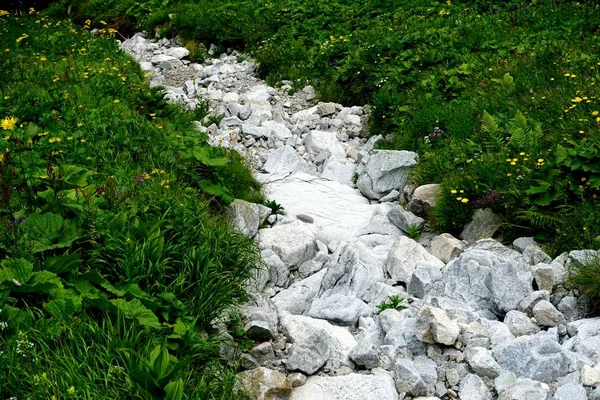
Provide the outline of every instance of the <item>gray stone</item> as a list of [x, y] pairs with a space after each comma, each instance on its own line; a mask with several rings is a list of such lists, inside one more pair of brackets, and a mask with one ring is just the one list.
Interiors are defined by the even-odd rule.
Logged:
[[276, 225], [271, 228], [259, 230], [259, 241], [262, 247], [272, 249], [281, 259], [287, 266], [297, 266], [310, 259], [314, 256], [316, 246], [314, 233], [303, 223], [298, 221], [290, 224]]
[[388, 330], [384, 339], [384, 343], [387, 345], [392, 345], [400, 349], [407, 349], [413, 354], [420, 354], [425, 353], [425, 346], [421, 340], [416, 335], [415, 331], [417, 319], [410, 317], [409, 318], [405, 318], [395, 324]]
[[427, 357], [422, 355], [414, 358], [413, 363], [415, 369], [418, 373], [428, 389], [429, 394], [434, 394], [434, 388], [438, 378], [438, 369], [436, 363]]
[[405, 210], [400, 206], [394, 206], [388, 213], [388, 220], [403, 231], [408, 233], [412, 226], [413, 227], [421, 228], [425, 225], [425, 220], [417, 216], [410, 212]]
[[466, 349], [466, 359], [474, 373], [480, 376], [494, 378], [498, 377], [502, 371], [502, 369], [498, 363], [494, 359], [488, 350], [482, 347], [474, 347]]
[[283, 287], [287, 287], [289, 283], [289, 276], [290, 272], [288, 267], [279, 257], [272, 249], [266, 249], [261, 251], [261, 256], [263, 260], [264, 260], [269, 272], [269, 280], [274, 286]]
[[359, 317], [371, 315], [373, 311], [361, 300], [355, 297], [338, 294], [320, 297], [314, 300], [305, 315], [315, 318], [323, 319], [339, 325], [346, 325], [355, 326]]
[[261, 364], [264, 364], [273, 361], [275, 357], [272, 344], [269, 342], [264, 342], [259, 344], [252, 348], [251, 353], [256, 360]]
[[317, 106], [317, 112], [320, 116], [325, 117], [323, 116], [328, 116], [335, 113], [336, 111], [336, 106], [338, 106], [334, 103], [319, 103]]
[[345, 157], [345, 151], [334, 132], [330, 132], [315, 130], [311, 130], [306, 136], [304, 140], [304, 144], [308, 153], [313, 157], [315, 157], [320, 153], [324, 151], [328, 154], [343, 157]]
[[557, 309], [564, 315], [565, 319], [569, 322], [578, 316], [578, 302], [576, 297], [572, 296], [566, 296], [558, 303]]
[[459, 388], [459, 394], [461, 400], [492, 400], [492, 396], [490, 392], [485, 385], [482, 379], [478, 376], [473, 374], [468, 374], [465, 378], [461, 380]]
[[553, 337], [549, 337], [545, 332], [541, 332], [536, 335], [531, 337], [525, 337], [521, 340], [518, 339], [498, 346], [493, 349], [493, 353], [494, 357], [500, 366], [505, 369], [514, 373], [518, 376], [537, 380], [549, 383], [567, 374], [569, 371], [570, 360], [568, 355]]
[[296, 373], [291, 373], [287, 376], [292, 385], [292, 387], [297, 387], [301, 386], [305, 384], [307, 379], [305, 375], [304, 374], [295, 372]]
[[180, 59], [184, 58], [188, 56], [189, 56], [190, 52], [187, 48], [181, 47], [172, 47], [165, 52], [169, 56], [176, 57], [174, 58]]
[[530, 335], [538, 333], [540, 330], [540, 328], [532, 322], [530, 318], [524, 313], [514, 310], [510, 310], [506, 315], [504, 319], [504, 324], [506, 324], [510, 330], [513, 335], [517, 337], [525, 335]]
[[550, 292], [542, 290], [540, 291], [536, 291], [531, 293], [524, 298], [519, 304], [517, 309], [520, 311], [529, 315], [532, 315], [534, 306], [540, 301], [544, 300], [549, 301], [550, 299]]
[[412, 277], [413, 272], [418, 268], [435, 268], [440, 269], [445, 266], [441, 261], [430, 254], [419, 244], [415, 241], [405, 236], [401, 236], [394, 243], [390, 251], [386, 261], [386, 271], [393, 280], [402, 282], [409, 283]]
[[268, 134], [269, 138], [273, 138], [277, 140], [281, 140], [284, 141], [292, 137], [292, 133], [284, 124], [278, 123], [274, 121], [266, 121], [262, 123], [261, 127], [267, 128], [269, 133]]
[[238, 125], [241, 125], [241, 130], [244, 135], [250, 136], [256, 138], [266, 138], [269, 133], [269, 129], [266, 127], [259, 127], [249, 123], [242, 123], [242, 121], [236, 117], [236, 120], [239, 121]]
[[230, 205], [230, 210], [232, 217], [232, 224], [247, 237], [252, 238], [258, 231], [259, 226], [266, 221], [266, 219], [270, 214], [270, 209], [263, 205], [252, 203], [239, 199], [235, 199]]
[[267, 161], [263, 166], [263, 168], [266, 172], [274, 174], [283, 174], [297, 172], [308, 172], [309, 168], [307, 162], [301, 157], [298, 154], [291, 146], [284, 145], [278, 149], [272, 151], [268, 153]]
[[424, 298], [430, 291], [434, 287], [435, 283], [441, 280], [443, 276], [441, 272], [438, 268], [420, 268], [422, 267], [416, 269], [413, 273], [409, 284], [407, 288], [408, 293], [413, 296], [419, 298]]
[[444, 296], [467, 303], [476, 310], [490, 310], [500, 315], [516, 308], [520, 301], [533, 291], [532, 286], [533, 277], [529, 267], [525, 263], [499, 257], [491, 251], [487, 250], [471, 249], [449, 263], [442, 269], [443, 277], [443, 286], [441, 290]]
[[558, 388], [554, 396], [554, 400], [587, 400], [588, 398], [585, 388], [581, 385], [576, 383], [567, 383]]
[[316, 94], [315, 90], [312, 86], [308, 85], [309, 86], [305, 86], [302, 90], [304, 92], [306, 96], [306, 100], [308, 101], [312, 100], [316, 98]]
[[460, 236], [460, 238], [472, 244], [481, 239], [492, 237], [499, 227], [502, 221], [501, 217], [493, 213], [492, 209], [486, 208], [484, 209], [477, 209], [474, 214], [472, 220], [465, 227]]
[[585, 265], [594, 259], [598, 258], [598, 252], [594, 250], [574, 250], [568, 253], [568, 259], [566, 263], [566, 268], [573, 267], [579, 267]]
[[277, 334], [278, 318], [276, 311], [266, 308], [250, 306], [244, 306], [241, 310], [241, 315], [249, 321], [245, 326], [246, 334], [249, 338], [258, 341], [266, 341], [272, 339]]
[[371, 318], [360, 318], [359, 323], [361, 331], [357, 338], [359, 343], [357, 345], [350, 354], [350, 358], [358, 365], [363, 366], [368, 369], [376, 368], [380, 366], [380, 362], [378, 348], [383, 345], [383, 332], [377, 323]]
[[305, 384], [293, 390], [289, 400], [398, 400], [398, 395], [394, 387], [394, 381], [388, 374], [378, 374], [368, 375], [352, 373], [344, 376], [312, 376], [307, 379]]
[[395, 363], [394, 369], [396, 385], [396, 389], [400, 393], [408, 394], [412, 396], [426, 396], [430, 394], [433, 394], [434, 388], [429, 388], [424, 381], [415, 367], [413, 361], [408, 359], [398, 358]]
[[326, 272], [326, 268], [305, 279], [295, 282], [286, 289], [280, 292], [272, 298], [279, 312], [286, 311], [296, 315], [302, 314], [309, 308], [312, 301], [318, 293], [323, 277]]
[[298, 351], [302, 348], [311, 349], [316, 336], [323, 340], [326, 348], [326, 361], [334, 366], [353, 366], [349, 356], [352, 349], [356, 346], [357, 342], [349, 331], [341, 327], [335, 326], [330, 324], [326, 321], [298, 315], [290, 315], [285, 313], [280, 315], [280, 322], [286, 336], [294, 346], [294, 351]]
[[291, 348], [289, 357], [285, 363], [288, 370], [298, 370], [310, 375], [313, 374], [326, 363], [329, 358], [329, 349], [326, 340], [316, 333], [309, 336], [301, 343], [293, 344]]
[[534, 306], [532, 311], [534, 317], [539, 325], [544, 326], [553, 327], [566, 322], [564, 317], [550, 302], [545, 300], [541, 300]]
[[323, 172], [321, 173], [321, 177], [327, 179], [335, 181], [351, 187], [354, 187], [353, 179], [356, 168], [356, 165], [347, 161], [348, 159], [337, 156], [332, 156], [328, 158], [323, 167]]
[[440, 184], [428, 184], [417, 187], [414, 191], [411, 199], [408, 205], [408, 210], [419, 217], [428, 218], [430, 210], [434, 208], [436, 204], [436, 199], [440, 191]]
[[549, 263], [553, 260], [536, 244], [531, 244], [525, 248], [523, 252], [523, 257], [529, 265], [535, 265], [541, 263]]
[[555, 284], [554, 275], [554, 269], [548, 264], [542, 263], [533, 266], [532, 269], [535, 281], [537, 285], [540, 290], [545, 290], [551, 293]]
[[436, 236], [431, 240], [430, 247], [431, 254], [442, 261], [444, 263], [448, 263], [453, 259], [457, 257], [464, 251], [465, 247], [463, 242], [457, 239], [450, 234], [445, 233], [440, 235]]
[[379, 199], [383, 197], [393, 190], [400, 190], [406, 185], [408, 178], [408, 171], [416, 166], [418, 157], [417, 153], [406, 151], [382, 150], [374, 150], [369, 155], [357, 168], [357, 172], [359, 176], [357, 183], [358, 188], [367, 198], [374, 199]]
[[536, 243], [533, 237], [521, 237], [516, 239], [515, 239], [512, 244], [513, 244], [514, 248], [522, 253], [523, 253], [527, 246], [531, 245], [532, 244], [536, 244]]
[[517, 379], [515, 374], [511, 372], [503, 370], [498, 377], [494, 378], [494, 387], [499, 395], [500, 394], [510, 387], [514, 385]]
[[515, 384], [503, 391], [498, 398], [498, 400], [550, 400], [550, 389], [547, 384], [529, 379], [519, 379]]
[[299, 269], [298, 270], [299, 276], [302, 280], [303, 279], [321, 270], [323, 266], [323, 262], [318, 262], [314, 260], [309, 260], [300, 265]]
[[441, 309], [428, 306], [423, 306], [420, 311], [415, 328], [415, 334], [420, 340], [426, 343], [438, 343], [448, 345], [453, 345], [458, 337], [459, 331], [458, 325], [448, 317], [445, 311]]

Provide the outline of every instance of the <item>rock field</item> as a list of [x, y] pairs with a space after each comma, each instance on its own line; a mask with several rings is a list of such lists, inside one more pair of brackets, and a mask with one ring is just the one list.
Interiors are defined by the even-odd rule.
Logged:
[[[230, 206], [234, 223], [244, 234], [256, 240], [266, 265], [250, 284], [254, 300], [241, 310], [248, 336], [257, 343], [250, 353], [244, 355], [241, 379], [256, 399], [321, 400], [390, 400], [405, 399], [600, 400], [600, 318], [584, 318], [580, 302], [563, 287], [563, 277], [569, 266], [598, 255], [592, 250], [575, 250], [552, 259], [530, 238], [520, 238], [508, 246], [490, 238], [495, 217], [487, 210], [480, 211], [461, 236], [423, 234], [418, 242], [408, 237], [411, 228], [424, 226], [439, 189], [435, 183], [415, 188], [407, 184], [408, 173], [419, 161], [416, 152], [374, 149], [380, 135], [367, 139], [368, 107], [344, 107], [338, 104], [318, 102], [312, 86], [293, 93], [289, 81], [276, 90], [254, 76], [256, 64], [236, 52], [194, 64], [186, 60], [189, 51], [166, 39], [150, 40], [140, 33], [120, 44], [151, 74], [150, 84], [165, 86], [166, 99], [194, 109], [203, 99], [209, 101], [212, 116], [221, 123], [197, 127], [209, 136], [211, 145], [236, 149], [248, 159], [268, 198], [284, 206], [285, 215], [272, 215], [268, 207], [237, 200]], [[404, 298], [405, 310], [387, 309], [379, 313], [377, 307], [392, 296]]]

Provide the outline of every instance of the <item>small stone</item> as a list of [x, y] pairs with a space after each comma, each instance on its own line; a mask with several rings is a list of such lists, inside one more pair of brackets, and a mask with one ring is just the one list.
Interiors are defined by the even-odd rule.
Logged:
[[450, 386], [455, 386], [459, 384], [460, 380], [460, 376], [457, 370], [455, 369], [450, 369], [446, 370], [446, 380]]
[[457, 239], [450, 234], [445, 233], [438, 236], [436, 236], [431, 240], [430, 249], [431, 253], [440, 260], [445, 263], [449, 262], [453, 259], [457, 257], [463, 252], [465, 247], [463, 242]]
[[292, 387], [297, 387], [301, 386], [305, 383], [307, 378], [304, 374], [295, 372], [297, 373], [291, 373], [287, 376], [292, 385]]
[[482, 347], [473, 347], [466, 350], [466, 358], [469, 365], [473, 371], [480, 376], [494, 378], [498, 377], [502, 371], [502, 369], [498, 363], [494, 359], [487, 349]]
[[485, 385], [482, 379], [478, 376], [473, 374], [468, 374], [462, 381], [461, 379], [459, 394], [461, 400], [492, 400], [492, 396], [490, 392]]
[[263, 364], [274, 360], [275, 356], [272, 344], [268, 342], [264, 342], [252, 348], [251, 352], [255, 359], [261, 364]]
[[581, 383], [586, 386], [590, 386], [595, 387], [600, 386], [600, 365], [595, 368], [585, 365], [581, 368]]
[[532, 311], [535, 318], [539, 325], [543, 326], [554, 327], [558, 325], [566, 322], [563, 314], [554, 307], [550, 302], [545, 300], [541, 300], [534, 306]]
[[534, 334], [540, 331], [540, 328], [532, 322], [530, 318], [526, 314], [516, 310], [512, 310], [507, 313], [504, 319], [504, 324], [507, 325], [510, 331], [513, 335], [517, 337], [525, 335], [529, 335]]
[[292, 389], [291, 383], [285, 375], [277, 371], [262, 367], [251, 370], [242, 372], [238, 374], [242, 388], [251, 395], [253, 400], [270, 400], [277, 396], [289, 396]]
[[428, 306], [424, 306], [420, 311], [415, 328], [417, 338], [426, 343], [438, 343], [448, 345], [453, 345], [458, 337], [460, 331], [456, 322], [450, 319], [444, 310]]

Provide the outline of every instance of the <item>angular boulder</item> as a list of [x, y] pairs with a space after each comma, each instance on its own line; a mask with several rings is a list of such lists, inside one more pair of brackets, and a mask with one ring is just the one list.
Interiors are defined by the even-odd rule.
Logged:
[[417, 153], [406, 151], [384, 150], [373, 150], [366, 158], [362, 160], [357, 169], [358, 177], [357, 185], [362, 194], [367, 198], [379, 200], [393, 190], [401, 191], [407, 183], [408, 179], [408, 172], [416, 166], [418, 157]]

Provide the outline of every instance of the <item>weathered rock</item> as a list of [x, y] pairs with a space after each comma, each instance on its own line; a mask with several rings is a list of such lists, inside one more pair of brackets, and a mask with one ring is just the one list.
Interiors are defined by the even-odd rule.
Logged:
[[415, 367], [413, 361], [408, 359], [398, 358], [395, 363], [394, 369], [396, 385], [396, 388], [400, 394], [407, 394], [413, 396], [428, 396], [429, 394], [433, 394], [434, 388], [432, 387], [428, 387]]
[[355, 326], [359, 317], [371, 315], [374, 311], [361, 300], [355, 297], [338, 294], [321, 297], [314, 300], [305, 315], [326, 320], [336, 324]]
[[413, 273], [407, 288], [408, 293], [413, 296], [419, 298], [423, 298], [434, 288], [436, 283], [441, 280], [443, 276], [441, 272], [438, 268], [428, 268], [417, 268]]
[[238, 374], [241, 386], [250, 395], [253, 400], [272, 400], [280, 396], [282, 397], [290, 395], [292, 388], [290, 381], [281, 373], [277, 371], [262, 367], [251, 370], [242, 372]]
[[245, 327], [247, 338], [259, 341], [266, 341], [272, 339], [277, 334], [278, 320], [277, 313], [273, 310], [267, 308], [248, 306], [244, 306], [241, 311], [242, 316], [249, 320]]
[[282, 174], [298, 172], [308, 172], [309, 168], [307, 162], [301, 157], [298, 154], [291, 146], [284, 145], [278, 149], [269, 152], [267, 162], [263, 165], [263, 169], [267, 172], [272, 173]]
[[395, 241], [389, 254], [386, 261], [386, 271], [392, 280], [409, 283], [412, 277], [413, 272], [418, 268], [435, 268], [440, 269], [445, 266], [441, 261], [430, 254], [419, 244], [415, 241], [403, 235]]
[[284, 314], [280, 316], [280, 321], [286, 335], [294, 346], [296, 351], [301, 348], [311, 349], [316, 336], [322, 337], [326, 350], [326, 361], [330, 363], [335, 367], [344, 366], [353, 366], [349, 358], [350, 352], [357, 344], [351, 333], [343, 328], [331, 325], [326, 321], [303, 316]]
[[189, 56], [190, 52], [187, 48], [181, 47], [172, 47], [165, 52], [169, 56], [176, 57], [174, 58], [180, 59], [184, 58], [188, 56]]
[[334, 103], [319, 103], [317, 106], [317, 112], [320, 116], [325, 117], [323, 116], [328, 116], [335, 113], [336, 111], [336, 104]]
[[415, 215], [411, 212], [405, 210], [400, 206], [394, 206], [388, 213], [388, 220], [403, 231], [408, 233], [412, 227], [421, 228], [426, 224], [424, 219]]
[[493, 353], [494, 357], [500, 366], [505, 369], [514, 373], [518, 376], [537, 380], [549, 383], [554, 381], [558, 378], [566, 375], [569, 371], [570, 360], [564, 349], [558, 344], [556, 340], [544, 332], [541, 332], [534, 336], [515, 340], [511, 342], [503, 344], [494, 348]]
[[397, 322], [388, 330], [384, 339], [384, 343], [387, 345], [392, 345], [400, 349], [405, 349], [409, 351], [413, 354], [418, 354], [425, 353], [425, 345], [416, 335], [416, 327], [417, 319], [412, 317], [408, 317]]
[[530, 318], [524, 313], [514, 310], [510, 310], [506, 315], [504, 319], [504, 324], [506, 324], [510, 330], [513, 335], [517, 337], [525, 335], [530, 335], [538, 333], [540, 330], [540, 328], [532, 322]]
[[542, 290], [540, 291], [536, 291], [531, 293], [525, 297], [523, 299], [518, 305], [517, 309], [525, 314], [532, 315], [534, 306], [540, 301], [544, 300], [549, 301], [550, 299], [550, 292]]
[[468, 374], [465, 378], [461, 380], [460, 385], [459, 394], [461, 400], [492, 400], [492, 396], [490, 392], [485, 385], [482, 379], [478, 376], [473, 374]]
[[436, 204], [436, 199], [440, 191], [440, 184], [428, 184], [417, 187], [413, 192], [412, 197], [408, 205], [408, 210], [419, 217], [427, 218], [430, 210], [434, 208]]
[[368, 369], [376, 368], [380, 366], [380, 361], [378, 352], [378, 348], [383, 344], [383, 332], [377, 323], [371, 318], [360, 318], [359, 325], [362, 332], [358, 337], [358, 345], [351, 351], [350, 356], [352, 360], [358, 365], [366, 367]]
[[277, 225], [271, 228], [263, 229], [259, 231], [261, 245], [274, 251], [287, 266], [298, 266], [315, 255], [315, 237], [312, 231], [306, 227], [304, 223], [300, 222], [295, 222], [289, 224]]
[[585, 365], [581, 369], [581, 383], [586, 386], [590, 386], [595, 387], [600, 386], [600, 365], [592, 367]]
[[528, 379], [519, 379], [516, 383], [502, 392], [498, 398], [498, 400], [549, 400], [550, 394], [550, 389], [547, 384]]
[[307, 379], [305, 384], [295, 389], [288, 400], [398, 400], [398, 395], [394, 387], [394, 381], [388, 374], [380, 374], [366, 375], [353, 373], [348, 375], [331, 377], [325, 376], [312, 376]]
[[343, 157], [345, 157], [345, 151], [341, 144], [337, 138], [335, 133], [331, 132], [313, 130], [307, 134], [304, 143], [309, 154], [315, 157], [320, 153], [324, 151], [328, 154]]
[[415, 152], [386, 150], [374, 150], [369, 155], [357, 168], [358, 178], [357, 185], [359, 189], [367, 198], [374, 199], [379, 199], [386, 195], [393, 190], [400, 190], [406, 185], [408, 177], [408, 171], [414, 167], [417, 163], [418, 156]]
[[588, 398], [585, 388], [581, 385], [576, 383], [566, 383], [557, 389], [554, 396], [554, 400], [587, 400]]
[[566, 322], [563, 315], [549, 302], [545, 300], [541, 300], [534, 306], [532, 311], [533, 315], [539, 325], [553, 327]]
[[453, 259], [457, 257], [463, 252], [465, 247], [462, 241], [458, 240], [450, 234], [445, 233], [440, 235], [436, 236], [431, 240], [430, 247], [431, 254], [440, 260], [444, 263], [448, 263]]
[[513, 246], [513, 247], [522, 253], [523, 253], [527, 246], [531, 245], [532, 244], [536, 244], [536, 243], [533, 237], [521, 237], [516, 239], [512, 242]]
[[491, 238], [499, 227], [502, 220], [499, 216], [493, 213], [491, 209], [486, 208], [484, 209], [477, 209], [474, 214], [472, 220], [465, 227], [463, 231], [460, 235], [460, 238], [472, 244], [481, 239], [487, 238]]
[[310, 375], [313, 374], [326, 363], [329, 358], [329, 349], [328, 344], [324, 338], [317, 333], [313, 333], [300, 343], [293, 344], [291, 348], [289, 357], [285, 363], [288, 370], [298, 370]]
[[354, 183], [353, 182], [356, 165], [347, 161], [346, 159], [338, 156], [332, 156], [328, 158], [323, 167], [323, 172], [321, 173], [321, 177], [326, 179], [333, 180], [348, 186], [353, 187]]
[[300, 281], [294, 283], [290, 286], [273, 297], [273, 301], [279, 312], [286, 311], [295, 315], [300, 315], [307, 311], [312, 301], [319, 291], [323, 277], [326, 273], [326, 269], [324, 269]]
[[552, 293], [555, 284], [554, 273], [554, 269], [548, 264], [540, 263], [533, 266], [532, 269], [536, 284], [540, 290], [545, 290]]
[[417, 319], [415, 329], [416, 330], [415, 334], [420, 340], [426, 343], [438, 343], [448, 345], [453, 345], [456, 341], [460, 330], [457, 324], [449, 318], [444, 310], [428, 306], [423, 306]]
[[257, 233], [259, 227], [266, 219], [270, 215], [271, 211], [268, 207], [260, 204], [251, 203], [240, 199], [236, 199], [231, 203], [230, 207], [233, 225], [246, 236], [251, 238]]
[[264, 342], [259, 344], [252, 348], [251, 353], [256, 360], [261, 364], [264, 364], [273, 361], [275, 357], [272, 344], [269, 342]]
[[494, 359], [487, 349], [482, 347], [474, 347], [466, 349], [466, 359], [474, 373], [480, 376], [485, 377], [495, 378], [499, 376], [502, 370], [499, 364]]

